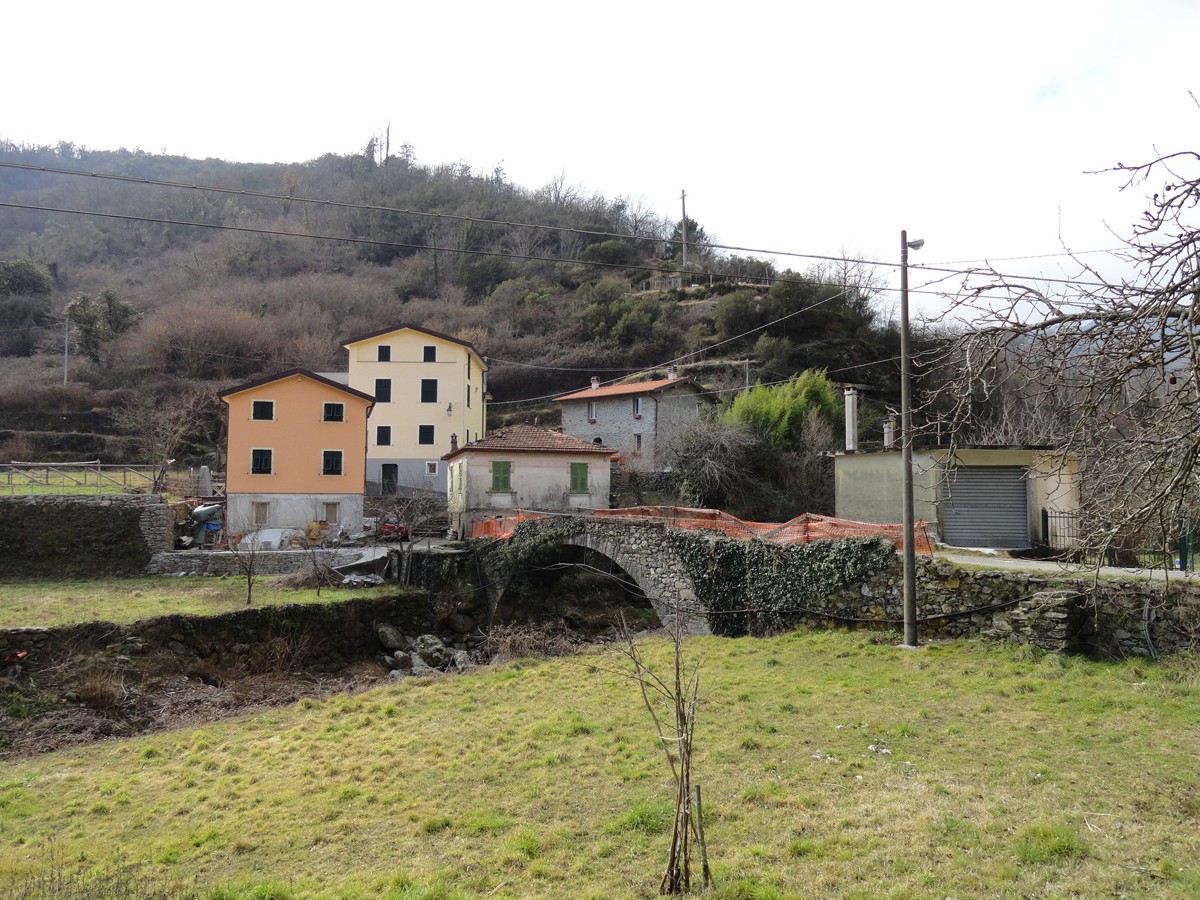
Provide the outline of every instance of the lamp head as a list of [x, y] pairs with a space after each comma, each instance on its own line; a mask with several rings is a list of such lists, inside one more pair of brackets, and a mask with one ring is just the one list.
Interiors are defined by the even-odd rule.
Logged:
[[918, 250], [922, 248], [925, 242], [924, 239], [918, 239], [907, 242], [907, 247], [914, 250]]

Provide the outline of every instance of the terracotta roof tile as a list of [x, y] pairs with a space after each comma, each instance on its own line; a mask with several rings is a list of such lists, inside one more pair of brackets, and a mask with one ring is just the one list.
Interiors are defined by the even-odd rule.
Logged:
[[556, 402], [571, 400], [592, 399], [604, 397], [649, 393], [686, 384], [696, 387], [688, 377], [680, 377], [625, 384], [617, 384], [594, 388], [587, 388], [554, 397]]
[[494, 432], [479, 440], [466, 445], [442, 458], [447, 459], [468, 450], [522, 452], [536, 451], [581, 452], [601, 453], [610, 455], [617, 452], [611, 448], [593, 443], [561, 432], [526, 424], [519, 424]]

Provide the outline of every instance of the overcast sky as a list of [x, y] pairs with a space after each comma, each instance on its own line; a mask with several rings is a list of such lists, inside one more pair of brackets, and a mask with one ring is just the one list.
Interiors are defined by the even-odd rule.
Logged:
[[[535, 189], [559, 174], [587, 192], [644, 198], [662, 214], [678, 218], [680, 191], [687, 191], [687, 213], [723, 243], [772, 252], [780, 268], [808, 266], [781, 254], [855, 254], [896, 261], [901, 229], [928, 242], [911, 262], [937, 264], [1114, 247], [1153, 189], [1121, 193], [1117, 176], [1085, 173], [1194, 146], [1200, 112], [1188, 91], [1200, 91], [1194, 48], [1200, 35], [1200, 4], [1192, 0], [1047, 0], [990, 4], [967, 2], [624, 2], [359, 2], [311, 4], [214, 0], [205, 4], [68, 2], [6, 6], [5, 89], [0, 100], [0, 137], [36, 144], [70, 141], [95, 149], [131, 148], [242, 161], [298, 161], [360, 149], [390, 124], [393, 149], [408, 141], [424, 165], [462, 160], [486, 172], [501, 164], [512, 182]], [[996, 263], [1061, 276], [1062, 259]]]

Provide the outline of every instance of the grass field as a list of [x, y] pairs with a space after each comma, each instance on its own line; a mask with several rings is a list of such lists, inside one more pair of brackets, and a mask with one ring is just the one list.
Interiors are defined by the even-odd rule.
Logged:
[[6, 465], [0, 466], [0, 495], [57, 494], [98, 494], [131, 492], [147, 492], [153, 487], [154, 469], [149, 466], [58, 466], [47, 464], [35, 466], [22, 466]]
[[[196, 728], [0, 765], [0, 895], [92, 897], [105, 873], [130, 879], [126, 897], [150, 897], [150, 886], [210, 898], [637, 898], [655, 896], [669, 839], [671, 778], [622, 656], [609, 650], [551, 661], [523, 661], [454, 678], [412, 679], [373, 691]], [[718, 898], [1200, 897], [1200, 660], [1109, 664], [972, 641], [905, 651], [858, 634], [796, 633], [769, 639], [694, 638], [686, 653], [703, 664], [693, 773], [705, 795], [705, 827]], [[39, 895], [29, 880], [54, 874], [60, 887]], [[648, 655], [665, 667], [670, 644], [651, 641]]]
[[[0, 628], [39, 626], [46, 627], [91, 621], [103, 621], [125, 624], [144, 618], [173, 614], [209, 615], [246, 608], [246, 579], [241, 576], [221, 577], [152, 577], [117, 580], [0, 582]], [[273, 586], [279, 576], [255, 577], [252, 599], [253, 606], [281, 605], [291, 603], [332, 602], [345, 599], [346, 594], [335, 588], [324, 588], [318, 598], [316, 589], [296, 589]], [[354, 596], [368, 596], [376, 589], [356, 587]]]

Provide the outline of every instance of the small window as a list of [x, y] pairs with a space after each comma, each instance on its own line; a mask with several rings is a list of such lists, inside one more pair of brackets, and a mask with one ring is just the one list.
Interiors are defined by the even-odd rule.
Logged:
[[377, 403], [387, 403], [391, 402], [392, 396], [392, 380], [388, 378], [375, 379], [375, 390], [374, 395]]
[[437, 349], [435, 345], [425, 345], [423, 348], [423, 361], [428, 363], [437, 361]]
[[252, 449], [251, 466], [251, 474], [272, 474], [272, 465], [273, 453], [271, 449]]
[[331, 523], [336, 523], [340, 521], [340, 504], [336, 502], [326, 502], [323, 504], [324, 514], [324, 521]]
[[322, 456], [322, 475], [328, 475], [339, 476], [343, 474], [343, 452], [339, 450], [325, 450]]
[[597, 405], [595, 401], [587, 401], [587, 418], [590, 423], [595, 423], [597, 419]]
[[379, 425], [376, 430], [376, 442], [377, 446], [390, 446], [392, 442], [392, 431], [391, 426], [385, 425]]
[[438, 402], [438, 379], [421, 379], [420, 390], [420, 401], [423, 403], [434, 403]]
[[269, 502], [253, 502], [252, 506], [253, 524], [256, 526], [264, 526], [268, 524], [269, 520], [269, 510], [270, 506]]
[[634, 449], [635, 453], [640, 453], [642, 449], [642, 434], [634, 434]]
[[570, 463], [570, 493], [587, 493], [589, 489], [588, 485], [589, 463]]
[[438, 476], [438, 465], [437, 461], [427, 461], [425, 465], [425, 474], [428, 476]]
[[377, 348], [377, 361], [382, 362], [387, 362], [391, 361], [391, 349], [390, 345], [379, 345]]
[[432, 425], [418, 425], [418, 444], [423, 445], [433, 445], [435, 442], [435, 427]]
[[470, 356], [468, 353], [467, 360], [466, 377], [469, 382], [472, 375], [472, 361]]
[[274, 402], [266, 400], [256, 400], [252, 402], [252, 420], [274, 420]]
[[634, 417], [641, 417], [643, 410], [643, 397], [634, 397], [632, 400], [632, 409]]
[[344, 404], [340, 403], [325, 403], [323, 406], [323, 421], [330, 422], [344, 422]]
[[491, 490], [494, 492], [511, 492], [511, 462], [507, 461], [492, 461], [491, 466], [492, 481]]

